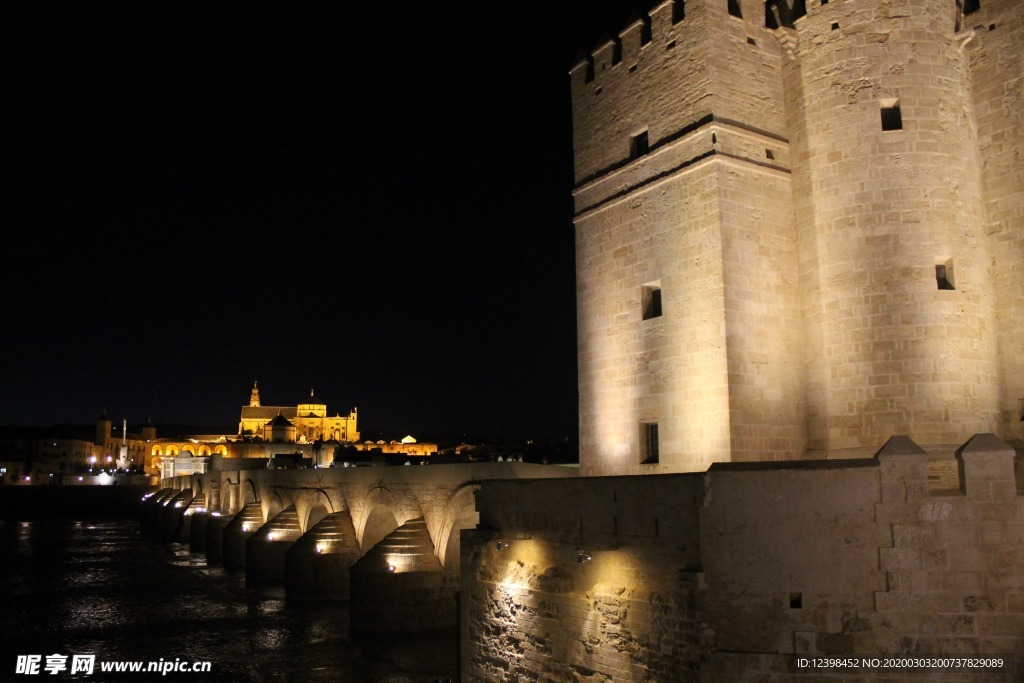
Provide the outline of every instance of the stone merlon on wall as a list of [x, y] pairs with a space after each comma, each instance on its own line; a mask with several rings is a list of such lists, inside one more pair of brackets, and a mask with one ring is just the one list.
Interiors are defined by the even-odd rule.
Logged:
[[[770, 673], [772, 681], [808, 680], [793, 668], [793, 655], [891, 654], [1000, 655], [1008, 664], [984, 680], [1019, 680], [1024, 670], [1024, 505], [1014, 483], [1014, 450], [989, 433], [972, 437], [956, 453], [959, 490], [939, 482], [925, 452], [908, 437], [892, 437], [873, 459], [715, 464], [706, 473], [535, 481], [483, 481], [477, 495], [480, 526], [463, 534], [462, 635], [463, 680], [616, 680], [741, 680]], [[877, 679], [861, 670], [858, 680]], [[944, 680], [941, 671], [928, 680]]]

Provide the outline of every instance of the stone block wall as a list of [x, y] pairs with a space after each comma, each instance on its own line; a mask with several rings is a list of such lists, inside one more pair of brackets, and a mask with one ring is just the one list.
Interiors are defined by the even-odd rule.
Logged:
[[[929, 485], [929, 456], [909, 438], [892, 438], [874, 459], [716, 465], [709, 473], [536, 482], [483, 482], [478, 493], [481, 528], [464, 536], [461, 622], [463, 681], [904, 680], [1019, 680], [1024, 674], [1024, 503], [1015, 486], [1014, 450], [990, 434], [976, 436], [957, 450], [958, 491], [936, 491]], [[1002, 656], [1007, 665], [992, 671], [810, 671], [797, 668], [796, 657], [889, 655]]]
[[985, 211], [983, 229], [988, 238], [996, 297], [994, 322], [998, 337], [1001, 377], [1004, 382], [1000, 410], [1003, 433], [1016, 447], [1024, 444], [1024, 363], [1024, 305], [1024, 230], [1024, 115], [1024, 4], [1011, 0], [987, 0], [977, 12], [965, 18], [965, 49], [969, 59], [973, 104], [976, 115], [978, 144], [982, 162], [982, 195]]
[[[982, 215], [979, 151], [967, 64], [955, 27], [954, 5], [943, 0], [909, 0], [905, 2], [836, 2], [809, 8], [807, 15], [796, 22], [794, 56], [785, 62], [794, 157], [794, 190], [808, 354], [810, 449], [872, 453], [890, 433], [906, 433], [924, 445], [955, 443], [973, 433], [995, 429], [999, 380], [992, 320], [993, 292]], [[941, 262], [953, 276], [955, 291], [938, 288], [935, 269]], [[886, 130], [881, 110], [894, 107], [901, 112], [900, 127]]]
[[[711, 462], [869, 456], [893, 433], [906, 433], [932, 452], [949, 452], [972, 433], [994, 431], [1017, 445], [1024, 439], [1024, 359], [1024, 178], [1021, 174], [1024, 9], [1014, 0], [984, 0], [977, 11], [961, 17], [953, 0], [811, 0], [790, 27], [765, 29], [765, 3], [737, 0], [667, 1], [579, 62], [570, 72], [574, 129], [581, 464], [585, 475], [703, 471]], [[652, 467], [645, 434], [657, 423], [659, 461]], [[661, 292], [661, 315], [648, 317], [645, 298], [652, 289]]]
[[479, 530], [463, 535], [463, 579], [461, 605], [463, 680], [469, 681], [696, 680], [702, 649], [702, 630], [695, 607], [697, 584], [697, 509], [701, 483], [699, 476], [593, 479], [578, 486], [552, 487], [549, 482], [485, 482], [478, 498], [483, 522]]

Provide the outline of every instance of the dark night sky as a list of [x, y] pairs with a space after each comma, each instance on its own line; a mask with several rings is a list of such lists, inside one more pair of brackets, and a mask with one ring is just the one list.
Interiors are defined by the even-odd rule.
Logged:
[[332, 413], [358, 405], [362, 430], [575, 438], [577, 411], [569, 69], [576, 53], [622, 27], [638, 2], [483, 3], [257, 2], [55, 2], [11, 0], [0, 5], [0, 114], [2, 125], [0, 217], [5, 236], [0, 279], [0, 424], [90, 423], [105, 408], [112, 418], [232, 426], [256, 379], [265, 404], [293, 405], [313, 388]]

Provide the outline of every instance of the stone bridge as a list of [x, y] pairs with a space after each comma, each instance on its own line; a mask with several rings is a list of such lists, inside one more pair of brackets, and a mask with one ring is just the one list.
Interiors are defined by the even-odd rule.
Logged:
[[515, 462], [404, 466], [349, 467], [318, 469], [243, 469], [256, 463], [239, 462], [240, 468], [163, 479], [161, 490], [145, 499], [139, 513], [142, 528], [161, 541], [189, 543], [193, 551], [205, 553], [208, 564], [245, 571], [247, 581], [284, 581], [289, 600], [349, 600], [353, 628], [365, 630], [411, 630], [454, 625], [456, 616], [455, 596], [460, 582], [460, 531], [477, 527], [478, 519], [474, 493], [482, 480], [575, 477], [576, 469]]

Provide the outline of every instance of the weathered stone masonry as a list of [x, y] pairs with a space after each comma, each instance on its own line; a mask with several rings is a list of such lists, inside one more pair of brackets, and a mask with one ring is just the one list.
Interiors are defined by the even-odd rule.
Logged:
[[[578, 306], [581, 466], [585, 474], [704, 471], [711, 462], [870, 456], [892, 434], [908, 434], [930, 452], [947, 456], [973, 433], [990, 432], [1020, 446], [1024, 388], [1024, 126], [1024, 4], [1014, 0], [838, 0], [797, 3], [742, 0], [664, 1], [572, 68]], [[766, 8], [807, 4], [805, 15], [783, 12], [783, 26], [766, 27]], [[656, 313], [648, 304], [653, 291], [660, 298]]]
[[951, 491], [944, 463], [931, 460], [910, 438], [894, 437], [873, 459], [714, 465], [708, 473], [547, 481], [487, 481], [477, 492], [480, 528], [463, 536], [462, 635], [463, 681], [657, 681], [816, 680], [888, 680], [910, 677], [904, 672], [807, 673], [795, 670], [791, 654], [884, 654], [1002, 655], [1015, 662], [996, 672], [921, 672], [915, 680], [1019, 680], [1024, 672], [1024, 504], [1015, 487], [1014, 450], [992, 435], [977, 435], [957, 451]]

